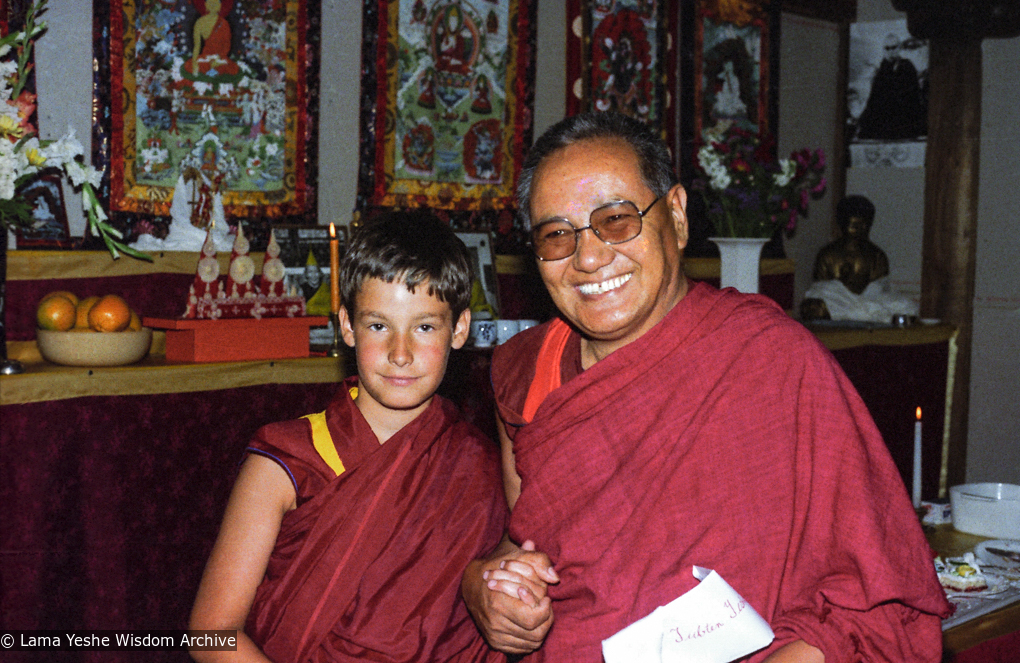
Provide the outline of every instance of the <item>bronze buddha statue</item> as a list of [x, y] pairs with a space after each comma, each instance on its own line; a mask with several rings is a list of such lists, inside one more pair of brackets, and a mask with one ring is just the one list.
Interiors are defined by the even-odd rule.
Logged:
[[[868, 238], [876, 212], [874, 205], [865, 196], [851, 195], [841, 200], [837, 207], [837, 222], [841, 231], [841, 236], [821, 249], [817, 255], [813, 276], [814, 281], [839, 280], [853, 293], [859, 295], [864, 292], [869, 284], [889, 274], [889, 263], [885, 252]], [[805, 299], [801, 305], [801, 317], [806, 320], [829, 318], [824, 301], [816, 299]]]

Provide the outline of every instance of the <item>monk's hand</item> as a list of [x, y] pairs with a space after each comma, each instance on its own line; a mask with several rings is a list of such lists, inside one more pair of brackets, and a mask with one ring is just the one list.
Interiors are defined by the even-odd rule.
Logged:
[[559, 582], [547, 555], [536, 552], [533, 542], [528, 541], [520, 548], [507, 540], [493, 554], [485, 560], [476, 560], [469, 565], [462, 580], [462, 592], [465, 602], [481, 633], [492, 647], [509, 654], [527, 654], [540, 647], [553, 623], [552, 603], [546, 592], [547, 583]]

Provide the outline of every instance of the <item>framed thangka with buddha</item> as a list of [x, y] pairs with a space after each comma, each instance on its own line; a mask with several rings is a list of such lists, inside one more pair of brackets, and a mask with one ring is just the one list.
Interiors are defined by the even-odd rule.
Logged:
[[[313, 222], [316, 215], [319, 0], [94, 0], [94, 41], [95, 45], [93, 162], [105, 172], [101, 193], [115, 222], [131, 236], [144, 232], [159, 236], [168, 222], [176, 192], [187, 191], [191, 199], [213, 191], [220, 196], [228, 222], [246, 218], [254, 226], [271, 222]], [[253, 227], [254, 242], [264, 228]]]
[[514, 207], [514, 193], [524, 151], [530, 145], [534, 88], [534, 0], [365, 0], [363, 7], [362, 134], [358, 208], [363, 215], [391, 208], [431, 207], [460, 229], [484, 226], [478, 219], [493, 218]]

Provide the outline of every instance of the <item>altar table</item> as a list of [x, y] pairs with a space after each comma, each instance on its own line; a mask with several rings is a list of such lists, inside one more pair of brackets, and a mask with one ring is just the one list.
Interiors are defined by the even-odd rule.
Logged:
[[[323, 410], [344, 374], [343, 362], [323, 357], [251, 362], [169, 365], [157, 354], [134, 366], [110, 368], [57, 367], [40, 361], [32, 343], [10, 343], [9, 354], [25, 362], [26, 374], [0, 377], [0, 519], [0, 629], [184, 629], [204, 565], [211, 549], [243, 450], [253, 433], [262, 425]], [[106, 652], [61, 652], [46, 660], [94, 661], [188, 661], [183, 652]], [[3, 661], [40, 660], [37, 654], [5, 652]]]

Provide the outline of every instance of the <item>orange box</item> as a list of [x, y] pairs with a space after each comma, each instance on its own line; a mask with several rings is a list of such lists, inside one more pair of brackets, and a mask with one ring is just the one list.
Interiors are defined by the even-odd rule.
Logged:
[[306, 357], [310, 355], [309, 329], [314, 326], [324, 326], [328, 324], [328, 318], [324, 316], [305, 316], [292, 318], [283, 317], [258, 319], [250, 318], [221, 319], [217, 320], [143, 318], [143, 326], [166, 330], [166, 358], [168, 362], [209, 362], [242, 361]]

